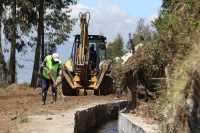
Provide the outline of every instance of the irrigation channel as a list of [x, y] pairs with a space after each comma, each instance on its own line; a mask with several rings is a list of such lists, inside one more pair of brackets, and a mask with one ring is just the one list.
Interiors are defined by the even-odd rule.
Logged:
[[[116, 131], [118, 126], [117, 125], [117, 121], [119, 113], [120, 110], [125, 108], [127, 105], [127, 101], [119, 100], [121, 101], [116, 102], [103, 104], [99, 104], [89, 108], [82, 110], [80, 110], [75, 113], [74, 120], [74, 133], [94, 133], [98, 128], [100, 133], [101, 133], [100, 131], [106, 128], [107, 130], [111, 130], [111, 128], [114, 130]], [[104, 126], [102, 128], [102, 125], [106, 125]], [[114, 119], [115, 121], [115, 122], [113, 121]], [[101, 126], [101, 130], [100, 128]], [[110, 128], [108, 128], [109, 126]], [[114, 131], [113, 133], [115, 133]]]
[[118, 120], [113, 120], [106, 122], [105, 125], [104, 125], [98, 129], [95, 133], [118, 133], [119, 132], [118, 129]]
[[72, 133], [158, 133], [159, 131], [158, 125], [155, 124], [151, 125], [147, 124], [147, 123], [143, 118], [124, 113], [121, 113], [121, 110], [125, 108], [127, 105], [127, 101], [120, 100], [122, 101], [112, 103], [100, 104], [97, 105], [87, 109], [78, 111], [75, 113], [74, 122], [75, 120], [74, 127], [74, 132]]

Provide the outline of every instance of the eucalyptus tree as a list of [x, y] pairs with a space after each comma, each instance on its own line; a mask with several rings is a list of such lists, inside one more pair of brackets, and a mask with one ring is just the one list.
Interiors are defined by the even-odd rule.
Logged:
[[124, 45], [123, 36], [122, 38], [121, 34], [117, 34], [117, 35], [113, 42], [108, 43], [107, 48], [106, 55], [108, 59], [112, 60], [112, 70], [110, 74], [110, 75], [114, 81], [114, 87], [118, 89], [124, 87], [121, 85], [125, 83], [123, 81], [124, 77], [124, 73], [121, 71], [123, 71], [122, 66], [122, 61], [121, 59], [117, 61], [116, 59], [115, 61], [116, 57], [122, 57], [124, 54], [125, 53], [124, 49]]
[[[144, 19], [142, 17], [138, 22], [138, 24], [134, 33], [133, 32], [132, 40], [135, 45], [139, 44], [140, 43], [150, 42], [152, 40], [154, 32], [153, 31], [149, 25], [145, 25], [144, 23]], [[129, 49], [131, 48], [130, 44], [132, 43], [128, 43], [126, 46], [128, 50]]]
[[[0, 85], [1, 87], [2, 81], [2, 80], [5, 74], [6, 74], [5, 69], [6, 71], [5, 67], [6, 69], [6, 64], [4, 59], [4, 55], [2, 49], [2, 43], [0, 39]], [[2, 21], [3, 13], [5, 10], [5, 5], [9, 4], [8, 3], [8, 1], [6, 0], [2, 0], [0, 4], [0, 32], [2, 29], [2, 22], [1, 24]], [[0, 37], [1, 39], [1, 31], [0, 33]]]
[[52, 46], [55, 46], [63, 44], [67, 41], [70, 36], [69, 35], [72, 29], [72, 27], [75, 23], [77, 19], [72, 19], [69, 13], [71, 12], [71, 9], [69, 7], [70, 4], [74, 5], [75, 4], [78, 2], [75, 0], [66, 0], [62, 1], [58, 0], [51, 1], [53, 0], [46, 0], [44, 4], [44, 9], [45, 13], [44, 18], [44, 33], [43, 35], [45, 39], [44, 42], [45, 44], [41, 46], [45, 47], [47, 48], [43, 48], [41, 57], [42, 61], [44, 59], [44, 55], [49, 53], [45, 53], [45, 51], [48, 47], [49, 44], [51, 46], [48, 48], [52, 48]]
[[20, 52], [24, 54], [27, 52], [27, 47], [25, 46], [31, 42], [29, 42], [26, 41], [25, 36], [28, 36], [28, 33], [31, 32], [30, 30], [32, 26], [36, 24], [36, 12], [34, 6], [36, 5], [36, 1], [34, 0], [11, 0], [6, 2], [10, 4], [8, 4], [6, 5], [7, 11], [6, 17], [3, 21], [4, 27], [4, 31], [3, 29], [7, 41], [11, 43], [10, 52], [10, 66], [9, 73], [10, 77], [9, 82], [11, 84], [15, 82], [16, 82], [16, 65], [20, 68], [24, 67], [23, 66], [23, 65], [18, 64], [16, 58], [16, 50], [17, 50], [19, 54]]
[[[2, 2], [0, 5], [0, 32], [1, 30], [2, 24], [1, 26], [2, 14], [4, 10]], [[0, 56], [2, 58], [1, 56], [3, 55], [2, 48], [2, 44], [0, 39]], [[0, 72], [1, 70], [1, 62], [0, 64]], [[0, 78], [0, 85], [1, 83], [1, 76]], [[0, 33], [0, 37], [1, 39], [1, 31]]]
[[43, 26], [43, 18], [44, 12], [43, 14], [44, 8], [44, 0], [40, 0], [39, 3], [39, 14], [38, 25], [37, 34], [38, 32], [37, 38], [37, 42], [35, 54], [35, 57], [33, 70], [31, 82], [30, 86], [32, 87], [36, 87], [37, 83], [38, 74], [39, 66], [40, 51], [41, 43], [41, 38], [43, 31], [42, 33], [43, 28], [42, 30]]
[[12, 25], [11, 29], [12, 33], [11, 43], [10, 56], [10, 84], [15, 83], [16, 73], [16, 64], [15, 66], [16, 60], [16, 54], [15, 56], [16, 52], [16, 13], [17, 1], [15, 0], [13, 0], [12, 9]]
[[124, 43], [123, 38], [121, 35], [122, 34], [118, 34], [114, 40], [113, 42], [109, 42], [107, 46], [107, 49], [106, 54], [107, 58], [112, 59], [110, 60], [114, 61], [116, 56], [119, 56], [120, 57], [124, 55], [124, 49], [123, 51], [124, 47]]
[[[14, 1], [10, 1], [9, 5], [6, 5], [7, 6], [11, 7], [7, 9], [6, 19], [3, 20], [4, 24], [4, 30], [3, 30], [5, 34], [5, 36], [10, 43], [11, 43], [10, 52], [10, 64], [9, 62], [10, 67], [9, 72], [9, 84], [11, 84], [15, 82], [16, 71], [15, 62], [15, 51], [16, 45], [15, 47], [16, 39], [16, 7], [17, 5], [16, 0], [12, 0]], [[5, 8], [5, 4], [4, 6]]]
[[[41, 54], [40, 54], [42, 50], [42, 59], [44, 59], [44, 50], [45, 50], [44, 46], [50, 44], [49, 42], [51, 42], [52, 46], [55, 46], [63, 43], [68, 40], [69, 36], [69, 34], [72, 30], [72, 26], [75, 24], [75, 20], [70, 18], [69, 12], [70, 14], [71, 10], [69, 8], [70, 4], [76, 4], [78, 0], [49, 0], [43, 1], [45, 0], [40, 0], [39, 3], [39, 11], [38, 28], [38, 32], [37, 43], [36, 47], [35, 58], [32, 76], [31, 83], [32, 88], [37, 86], [38, 73], [39, 69], [39, 65]], [[44, 38], [48, 38], [45, 41]], [[47, 43], [44, 42], [46, 41]]]

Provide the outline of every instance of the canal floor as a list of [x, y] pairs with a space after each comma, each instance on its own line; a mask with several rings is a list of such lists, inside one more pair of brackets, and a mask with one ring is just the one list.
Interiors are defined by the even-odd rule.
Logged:
[[118, 120], [111, 120], [113, 121], [109, 121], [105, 123], [102, 127], [98, 129], [95, 133], [118, 133]]

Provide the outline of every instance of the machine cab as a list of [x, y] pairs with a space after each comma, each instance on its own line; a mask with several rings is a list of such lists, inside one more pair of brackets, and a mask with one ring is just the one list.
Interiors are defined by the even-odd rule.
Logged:
[[[95, 65], [95, 68], [92, 68], [91, 59], [93, 57], [89, 57], [92, 55], [89, 54], [88, 64], [89, 70], [96, 69], [94, 70], [99, 70], [99, 66], [101, 62], [103, 62], [106, 58], [106, 37], [105, 37], [101, 35], [88, 35], [88, 44], [84, 47], [89, 50], [90, 48], [90, 46], [94, 45], [94, 50], [96, 51], [97, 57]], [[71, 60], [73, 64], [72, 65], [74, 70], [78, 69], [79, 68], [74, 65], [76, 63], [74, 63], [76, 60], [77, 52], [77, 48], [79, 48], [80, 40], [80, 35], [74, 35], [75, 39], [74, 38], [73, 48], [72, 46]]]

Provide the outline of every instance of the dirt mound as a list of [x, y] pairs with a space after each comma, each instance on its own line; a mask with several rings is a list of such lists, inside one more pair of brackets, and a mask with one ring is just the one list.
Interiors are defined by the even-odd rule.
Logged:
[[[12, 83], [14, 84], [9, 85], [8, 87], [4, 89], [0, 88], [0, 96], [11, 96], [18, 95], [22, 95], [26, 94], [27, 95], [35, 92], [37, 90], [35, 89], [30, 87], [27, 87], [22, 84]], [[42, 88], [38, 88], [36, 89], [41, 89]]]

